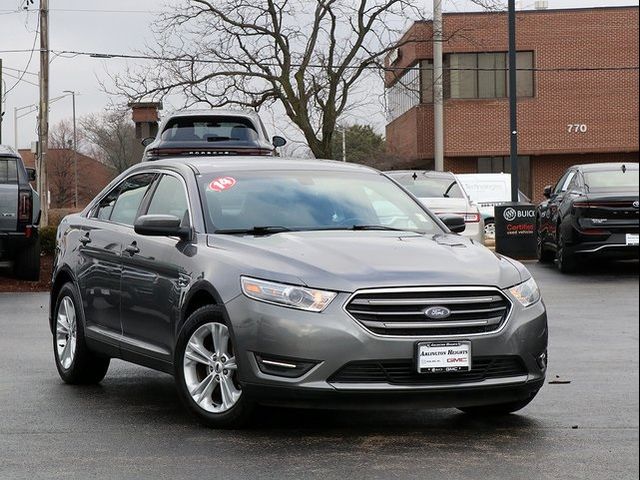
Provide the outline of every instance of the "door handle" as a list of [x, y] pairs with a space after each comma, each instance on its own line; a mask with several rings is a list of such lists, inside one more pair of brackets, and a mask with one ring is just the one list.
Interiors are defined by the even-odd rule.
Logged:
[[78, 240], [84, 247], [92, 241], [89, 235], [89, 233], [86, 234]]
[[132, 243], [124, 249], [125, 252], [132, 256], [140, 252], [140, 250], [138, 247], [136, 242], [135, 241]]

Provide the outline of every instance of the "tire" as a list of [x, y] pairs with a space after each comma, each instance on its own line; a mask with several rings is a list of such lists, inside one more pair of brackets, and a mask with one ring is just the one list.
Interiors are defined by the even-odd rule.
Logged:
[[555, 257], [555, 253], [545, 249], [542, 239], [541, 233], [537, 225], [536, 227], [536, 253], [538, 262], [543, 263], [550, 263], [554, 261]]
[[86, 344], [84, 330], [85, 318], [81, 307], [80, 297], [74, 284], [67, 282], [59, 291], [54, 312], [53, 350], [56, 367], [60, 376], [65, 383], [74, 385], [83, 384], [97, 384], [103, 379], [109, 368], [110, 358], [91, 352]]
[[532, 402], [538, 392], [536, 391], [531, 394], [529, 398], [517, 401], [491, 405], [468, 407], [461, 407], [457, 409], [469, 415], [480, 416], [497, 416], [510, 414], [520, 410]]
[[495, 223], [494, 219], [488, 219], [485, 223], [484, 229], [484, 233], [485, 239], [495, 241]]
[[254, 405], [243, 392], [238, 377], [236, 358], [236, 350], [232, 334], [220, 308], [212, 305], [200, 308], [190, 315], [183, 326], [176, 345], [174, 362], [176, 385], [180, 399], [190, 412], [204, 425], [215, 428], [238, 428], [244, 426], [250, 418]]
[[576, 271], [578, 266], [576, 255], [572, 254], [567, 251], [566, 243], [564, 239], [560, 233], [559, 238], [557, 244], [557, 249], [555, 261], [556, 261], [556, 265], [559, 271], [565, 274], [572, 273]]
[[14, 274], [18, 279], [32, 281], [38, 281], [40, 278], [40, 272], [41, 248], [40, 241], [38, 238], [37, 240], [22, 250], [18, 251], [14, 263]]

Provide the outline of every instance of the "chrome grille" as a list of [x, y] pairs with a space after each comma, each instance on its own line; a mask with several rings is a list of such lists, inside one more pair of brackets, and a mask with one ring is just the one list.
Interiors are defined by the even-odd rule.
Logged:
[[[499, 330], [507, 319], [511, 306], [510, 302], [498, 289], [488, 288], [451, 289], [433, 288], [422, 289], [389, 289], [357, 292], [346, 305], [346, 311], [367, 329], [374, 333], [385, 335], [422, 336], [490, 333]], [[442, 307], [450, 312], [449, 316], [439, 319], [429, 318], [425, 312], [433, 307]]]

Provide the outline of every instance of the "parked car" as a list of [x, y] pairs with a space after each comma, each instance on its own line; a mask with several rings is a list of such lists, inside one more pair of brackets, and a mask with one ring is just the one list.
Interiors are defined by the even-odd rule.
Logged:
[[[460, 174], [456, 175], [457, 179], [461, 182], [465, 190], [468, 194], [471, 200], [478, 205], [481, 214], [484, 221], [484, 229], [485, 237], [491, 239], [495, 239], [495, 207], [502, 205], [511, 201], [511, 175], [503, 173], [491, 174], [493, 173], [486, 174]], [[532, 201], [520, 190], [518, 201], [528, 203]]]
[[13, 267], [14, 274], [20, 279], [31, 280], [38, 280], [40, 275], [40, 244], [38, 230], [40, 211], [39, 196], [28, 182], [35, 181], [35, 169], [25, 168], [23, 161], [18, 152], [9, 146], [0, 145], [0, 265]]
[[236, 110], [208, 109], [210, 110], [181, 110], [168, 115], [161, 123], [156, 137], [150, 137], [143, 140], [145, 146], [143, 161], [156, 160], [167, 157], [208, 155], [247, 155], [268, 156], [275, 155], [277, 147], [285, 146], [286, 142], [284, 138], [275, 135], [270, 141], [259, 115], [253, 112]]
[[444, 172], [404, 170], [406, 171], [387, 171], [387, 175], [396, 181], [416, 197], [429, 209], [437, 215], [444, 214], [455, 214], [464, 217], [466, 225], [463, 235], [482, 243], [484, 242], [484, 221], [477, 205], [472, 201], [462, 185], [452, 173]]
[[555, 260], [561, 272], [571, 272], [588, 258], [629, 259], [639, 259], [639, 169], [637, 163], [601, 163], [586, 165], [577, 165], [568, 169], [554, 187], [548, 185], [544, 190], [545, 201], [540, 204], [536, 213], [536, 225], [538, 258], [542, 263]]
[[444, 216], [442, 221], [386, 176], [365, 166], [315, 160], [241, 158], [172, 160], [140, 163], [122, 174], [80, 213], [66, 217], [59, 226], [50, 305], [55, 364], [63, 381], [73, 384], [99, 382], [106, 375], [111, 358], [120, 358], [174, 375], [180, 398], [191, 412], [208, 425], [221, 427], [242, 424], [255, 404], [312, 405], [321, 407], [376, 408], [430, 406], [457, 407], [469, 413], [492, 414], [513, 412], [529, 404], [543, 384], [546, 370], [547, 313], [534, 279], [522, 264], [495, 254], [476, 242], [450, 233], [465, 226], [460, 216]]

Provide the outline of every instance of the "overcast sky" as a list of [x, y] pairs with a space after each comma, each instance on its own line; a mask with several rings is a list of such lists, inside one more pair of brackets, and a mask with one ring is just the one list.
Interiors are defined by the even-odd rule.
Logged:
[[[50, 45], [52, 50], [78, 50], [95, 52], [132, 53], [144, 49], [145, 43], [153, 39], [148, 26], [163, 3], [159, 0], [111, 0], [107, 2], [95, 0], [50, 0]], [[3, 107], [5, 113], [2, 125], [2, 143], [14, 145], [14, 108], [38, 103], [37, 73], [39, 68], [38, 52], [34, 53], [29, 63], [29, 53], [11, 53], [6, 50], [31, 49], [35, 42], [35, 47], [40, 48], [36, 36], [38, 0], [29, 7], [31, 11], [14, 12], [25, 4], [26, 0], [0, 0], [0, 56], [3, 60], [5, 82], [8, 89], [13, 88], [21, 71], [28, 65], [28, 69], [21, 82], [6, 95]], [[78, 116], [103, 111], [110, 99], [101, 91], [98, 79], [105, 79], [106, 71], [116, 72], [123, 68], [125, 61], [113, 59], [108, 60], [85, 57], [65, 58], [52, 55], [50, 66], [50, 99], [63, 95], [63, 90], [75, 90], [78, 94], [76, 99]], [[549, 0], [549, 8], [568, 8], [613, 5], [638, 5], [637, 0]], [[29, 113], [18, 120], [18, 143], [20, 148], [28, 147], [36, 137], [36, 122], [35, 113]], [[64, 98], [50, 105], [50, 124], [54, 124], [62, 119], [71, 118], [71, 98]], [[384, 120], [383, 112], [362, 112], [361, 121], [371, 121], [379, 131], [383, 132]], [[472, 5], [464, 0], [444, 0], [444, 11], [465, 11], [473, 9]], [[531, 8], [534, 0], [521, 0], [522, 7]], [[265, 121], [270, 125], [274, 116], [265, 111]], [[432, 9], [431, 0], [425, 0], [425, 9]], [[30, 109], [22, 109], [19, 114], [25, 114]], [[374, 87], [381, 90], [381, 85]]]

